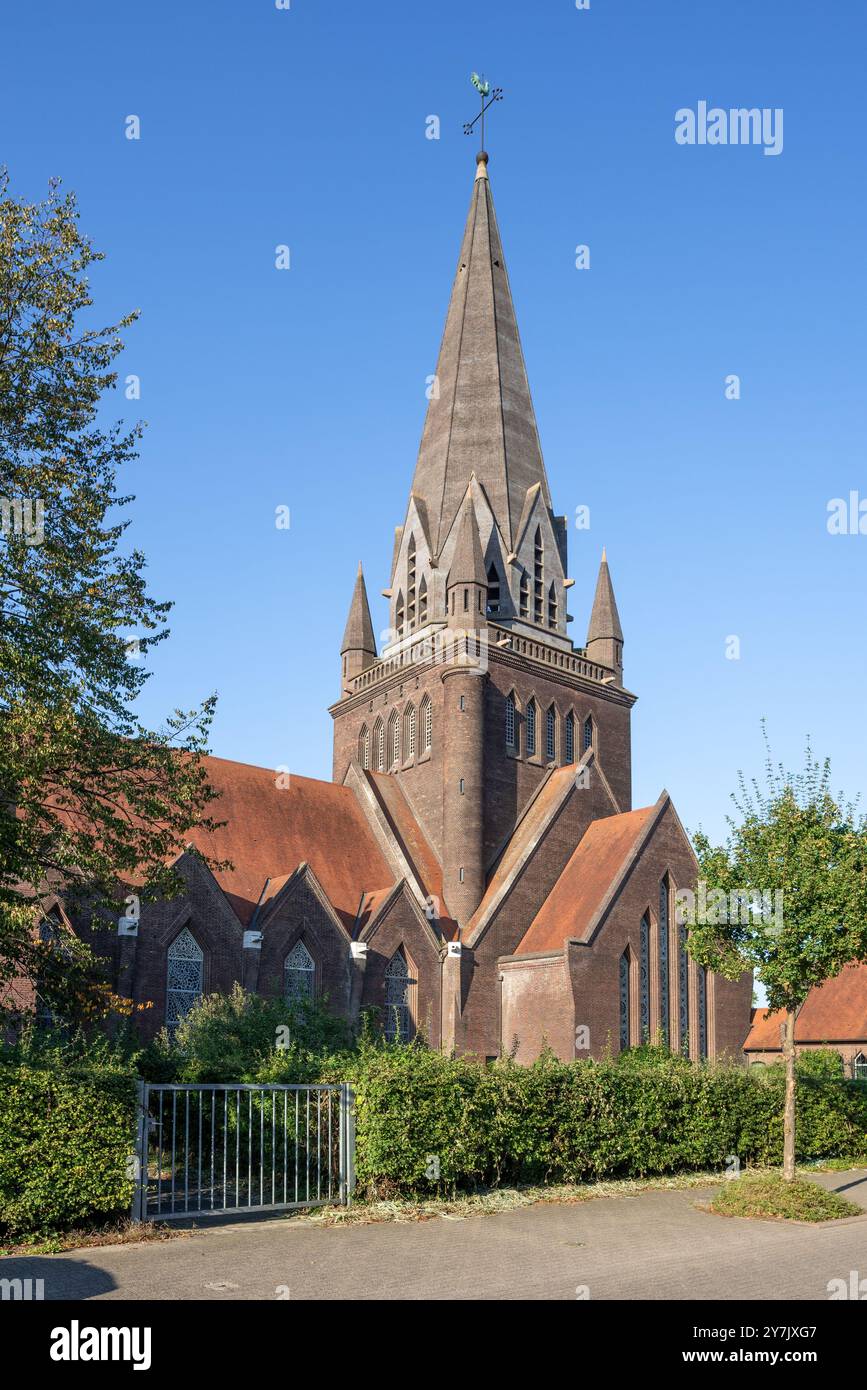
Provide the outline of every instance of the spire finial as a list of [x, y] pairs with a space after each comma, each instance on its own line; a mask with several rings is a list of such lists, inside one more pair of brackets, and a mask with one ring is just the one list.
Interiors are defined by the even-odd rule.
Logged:
[[607, 563], [607, 557], [606, 548], [607, 547], [603, 546], [602, 557], [602, 563]]

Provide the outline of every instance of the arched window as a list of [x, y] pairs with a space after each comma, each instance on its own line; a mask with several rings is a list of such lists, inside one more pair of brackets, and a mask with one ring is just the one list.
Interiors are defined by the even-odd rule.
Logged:
[[315, 991], [315, 963], [303, 941], [299, 940], [286, 957], [284, 963], [284, 974], [283, 997], [286, 1002], [313, 998]]
[[410, 631], [414, 628], [416, 615], [416, 548], [414, 536], [411, 536], [408, 544], [407, 557], [408, 572], [407, 577], [407, 618]]
[[416, 982], [412, 977], [407, 960], [401, 947], [388, 963], [385, 975], [385, 1035], [391, 1041], [408, 1042], [413, 1035], [414, 1031], [412, 1012], [412, 992]]
[[358, 746], [358, 758], [361, 765], [365, 770], [369, 769], [370, 763], [370, 732], [365, 723], [359, 735]]
[[382, 772], [385, 770], [385, 732], [382, 719], [378, 716], [374, 726], [373, 735], [373, 751], [375, 770]]
[[670, 1002], [669, 985], [669, 936], [670, 900], [668, 879], [666, 875], [661, 881], [659, 892], [658, 941], [660, 1011], [660, 1033], [662, 1045], [667, 1045], [669, 1036]]
[[404, 750], [406, 759], [411, 759], [415, 756], [416, 746], [416, 709], [412, 705], [407, 708], [404, 717]]
[[677, 934], [678, 944], [678, 975], [679, 997], [679, 1040], [681, 1052], [686, 1056], [689, 1052], [689, 1011], [688, 988], [688, 957], [686, 949], [687, 929], [685, 925], [679, 925]]
[[593, 748], [594, 738], [594, 727], [592, 717], [588, 716], [584, 723], [583, 730], [583, 751]]
[[505, 739], [507, 748], [514, 750], [516, 747], [516, 708], [515, 697], [513, 693], [509, 693], [506, 697], [505, 704]]
[[619, 996], [620, 1018], [620, 1050], [625, 1050], [630, 1046], [631, 1030], [630, 1005], [630, 957], [628, 947], [619, 959]]
[[534, 540], [534, 617], [537, 624], [542, 625], [543, 621], [544, 595], [544, 548], [541, 533], [541, 529], [537, 527]]
[[400, 765], [400, 720], [396, 710], [392, 710], [389, 717], [388, 730], [388, 748], [387, 752], [389, 769]]
[[427, 693], [423, 698], [421, 706], [422, 746], [424, 752], [429, 752], [432, 745], [432, 703]]
[[640, 1017], [641, 1043], [647, 1043], [651, 1041], [650, 1032], [650, 1001], [649, 997], [650, 975], [650, 925], [648, 913], [641, 918], [640, 931]]
[[853, 1059], [852, 1068], [853, 1079], [867, 1081], [867, 1056], [862, 1052], [858, 1052]]
[[403, 632], [405, 611], [404, 608], [404, 601], [402, 591], [398, 590], [395, 611], [395, 620], [397, 636], [402, 636]]
[[556, 628], [557, 624], [557, 598], [555, 584], [551, 583], [548, 593], [548, 624], [549, 628]]
[[167, 962], [166, 1026], [171, 1034], [203, 994], [203, 953], [189, 929], [184, 926], [167, 951]]
[[428, 615], [427, 594], [427, 587], [424, 575], [420, 581], [418, 593], [419, 623], [420, 627], [427, 622]]
[[554, 706], [550, 706], [546, 713], [546, 758], [550, 761], [554, 759], [556, 755], [556, 714]]
[[528, 756], [533, 756], [536, 751], [536, 705], [535, 700], [531, 698], [527, 705], [526, 714], [526, 750]]
[[497, 615], [500, 610], [500, 578], [495, 565], [492, 561], [487, 573], [487, 612], [491, 615]]
[[567, 765], [572, 764], [575, 760], [575, 721], [573, 713], [570, 711], [567, 715], [565, 723], [565, 758]]

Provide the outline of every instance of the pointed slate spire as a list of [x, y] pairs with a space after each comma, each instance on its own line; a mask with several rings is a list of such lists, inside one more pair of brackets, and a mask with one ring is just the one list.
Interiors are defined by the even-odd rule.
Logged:
[[528, 489], [539, 483], [546, 507], [551, 508], [550, 495], [487, 172], [487, 153], [478, 154], [476, 176], [437, 365], [436, 384], [428, 409], [411, 492], [425, 501], [434, 551], [439, 556], [474, 470], [509, 548], [513, 547]]
[[588, 658], [617, 671], [618, 679], [622, 678], [622, 657], [623, 635], [605, 550], [603, 549], [589, 626], [586, 647]]
[[377, 652], [362, 567], [360, 562], [341, 648], [344, 679], [349, 679], [368, 667], [376, 660]]
[[467, 492], [461, 511], [457, 539], [448, 577], [448, 588], [457, 583], [486, 585], [487, 583], [478, 525], [471, 495]]

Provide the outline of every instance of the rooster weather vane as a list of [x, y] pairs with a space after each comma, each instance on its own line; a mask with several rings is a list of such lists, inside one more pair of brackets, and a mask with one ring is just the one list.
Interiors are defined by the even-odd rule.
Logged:
[[482, 78], [474, 71], [471, 76], [471, 82], [480, 95], [481, 107], [479, 114], [470, 122], [464, 124], [463, 129], [465, 135], [470, 135], [476, 125], [480, 120], [481, 150], [485, 149], [484, 132], [484, 120], [486, 110], [495, 102], [502, 100], [503, 96], [503, 89], [498, 87], [492, 90], [489, 83]]

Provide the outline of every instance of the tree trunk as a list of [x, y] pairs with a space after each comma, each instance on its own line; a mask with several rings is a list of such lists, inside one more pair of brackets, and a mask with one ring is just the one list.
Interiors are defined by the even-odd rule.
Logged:
[[781, 1028], [786, 1077], [785, 1084], [783, 1165], [783, 1180], [792, 1182], [795, 1178], [795, 1130], [796, 1126], [795, 1085], [795, 1031], [796, 1011], [787, 1010], [785, 1021]]

